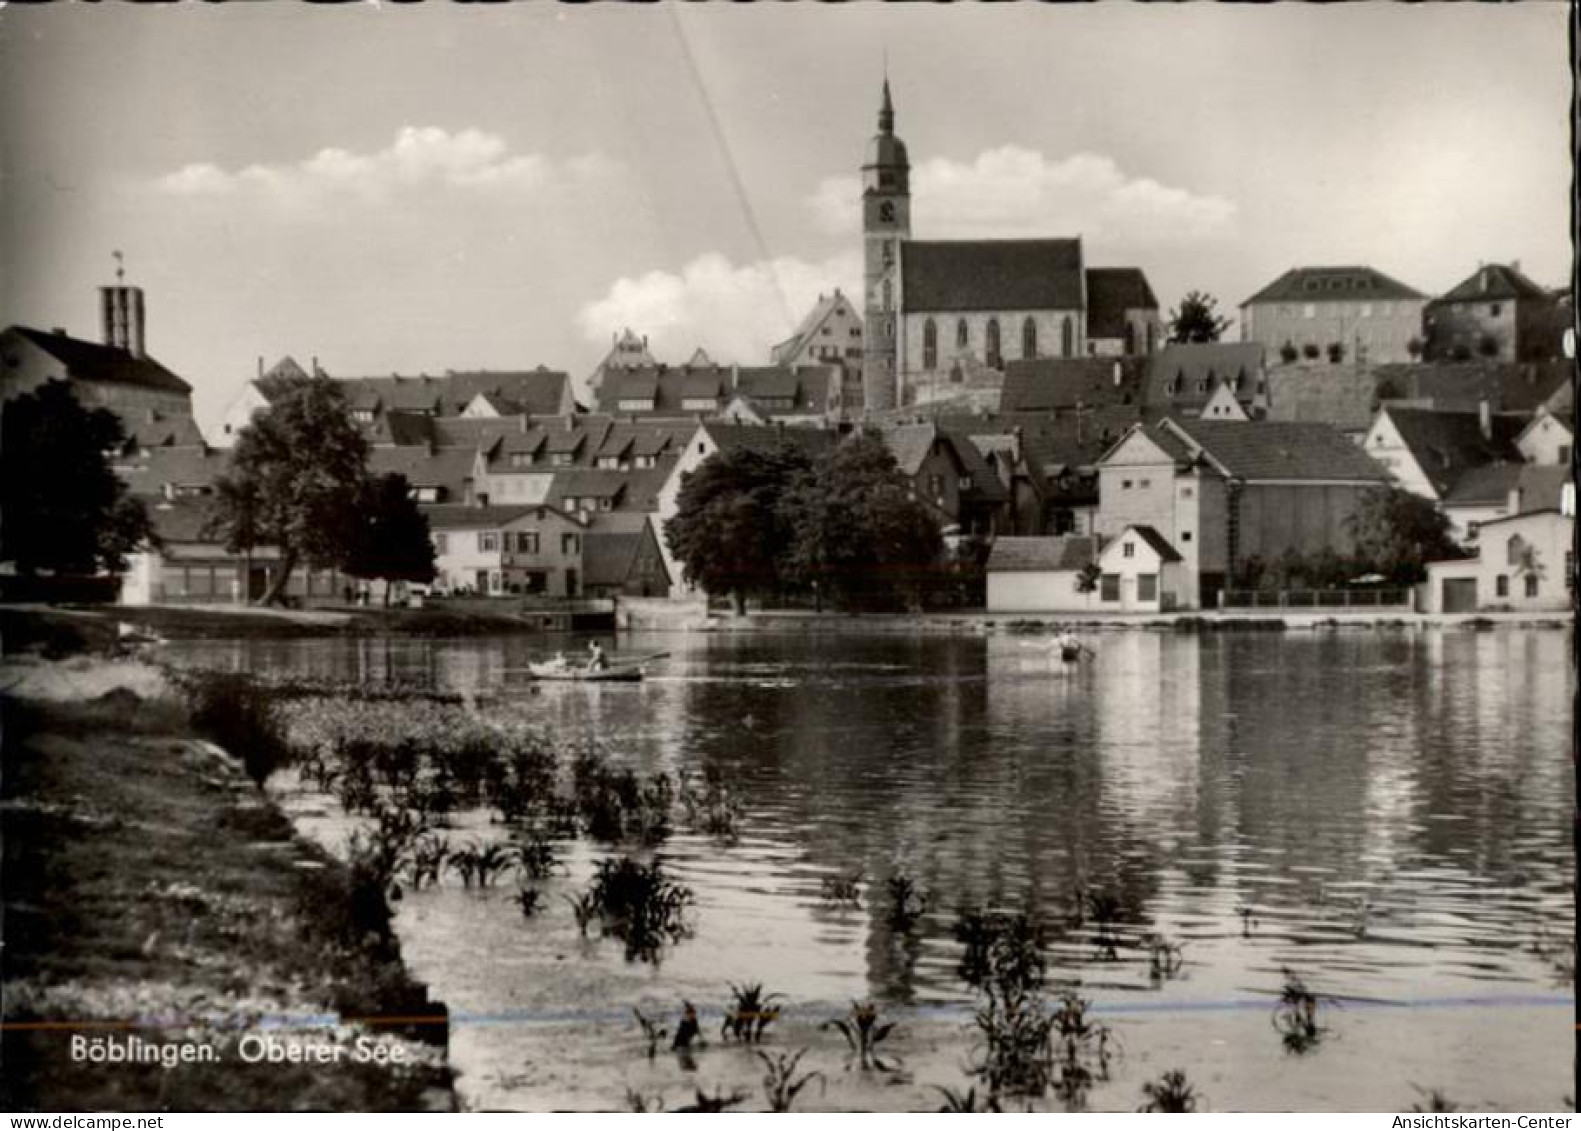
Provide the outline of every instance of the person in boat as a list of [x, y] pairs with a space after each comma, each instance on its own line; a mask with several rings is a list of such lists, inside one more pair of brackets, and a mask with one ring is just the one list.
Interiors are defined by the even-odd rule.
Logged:
[[1078, 659], [1085, 647], [1076, 636], [1067, 628], [1061, 631], [1055, 640], [1055, 644], [1061, 654], [1062, 659], [1069, 661]]
[[588, 670], [596, 672], [607, 670], [608, 664], [604, 651], [598, 641], [590, 641], [589, 648]]

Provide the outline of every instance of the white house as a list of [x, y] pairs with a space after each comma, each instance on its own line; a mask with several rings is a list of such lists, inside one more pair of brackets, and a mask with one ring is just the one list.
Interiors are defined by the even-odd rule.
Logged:
[[1538, 410], [1516, 439], [1516, 444], [1527, 463], [1546, 465], [1570, 465], [1574, 441], [1574, 418], [1572, 414], [1558, 414], [1540, 405]]
[[1103, 550], [1098, 559], [1100, 571], [1097, 609], [1108, 612], [1160, 612], [1193, 605], [1195, 595], [1188, 590], [1190, 580], [1181, 555], [1152, 526], [1132, 525], [1124, 528]]
[[1082, 570], [1096, 561], [1099, 540], [1090, 536], [1036, 537], [1001, 537], [994, 541], [986, 567], [987, 593], [987, 611], [996, 613], [1093, 611], [1099, 607], [1097, 590], [1082, 592], [1080, 585]]
[[1561, 508], [1529, 512], [1487, 522], [1481, 528], [1477, 555], [1469, 559], [1428, 564], [1428, 580], [1422, 584], [1420, 606], [1423, 612], [1528, 611], [1571, 611], [1574, 597], [1574, 492], [1572, 484]]

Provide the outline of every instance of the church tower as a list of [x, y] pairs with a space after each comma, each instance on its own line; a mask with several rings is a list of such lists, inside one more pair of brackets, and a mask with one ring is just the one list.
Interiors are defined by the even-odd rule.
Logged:
[[898, 395], [898, 312], [901, 302], [901, 243], [910, 237], [909, 161], [905, 145], [894, 133], [894, 110], [886, 76], [878, 119], [879, 133], [871, 140], [862, 170], [865, 307], [863, 378], [864, 408], [876, 412], [896, 406]]

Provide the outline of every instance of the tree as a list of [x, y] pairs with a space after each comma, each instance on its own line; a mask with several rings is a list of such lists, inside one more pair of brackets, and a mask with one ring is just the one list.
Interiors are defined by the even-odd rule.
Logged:
[[1426, 578], [1425, 562], [1464, 557], [1464, 551], [1450, 536], [1450, 521], [1432, 501], [1390, 485], [1373, 488], [1363, 495], [1357, 510], [1348, 520], [1361, 567], [1387, 576], [1396, 584], [1416, 584]]
[[241, 431], [233, 451], [230, 470], [217, 481], [215, 515], [210, 531], [223, 536], [230, 552], [250, 552], [259, 546], [273, 546], [279, 550], [279, 568], [259, 602], [269, 605], [280, 600], [290, 576], [299, 560], [321, 568], [343, 567], [354, 550], [361, 525], [357, 517], [366, 474], [367, 442], [351, 417], [339, 386], [326, 378], [299, 377], [284, 381], [272, 404]]
[[1183, 298], [1178, 309], [1170, 311], [1169, 328], [1171, 341], [1178, 343], [1202, 343], [1219, 341], [1231, 323], [1230, 319], [1216, 314], [1217, 299], [1205, 292], [1193, 290]]
[[1090, 594], [1098, 590], [1102, 574], [1102, 568], [1095, 560], [1084, 565], [1078, 573], [1075, 580], [1076, 592], [1084, 594]]
[[112, 468], [109, 454], [126, 442], [121, 420], [107, 409], [83, 407], [65, 382], [52, 381], [5, 404], [0, 432], [0, 560], [11, 560], [19, 572], [92, 573], [101, 569], [113, 572], [124, 570], [127, 554], [153, 539], [148, 515]]
[[364, 485], [358, 507], [356, 533], [344, 564], [345, 572], [353, 577], [385, 580], [384, 604], [388, 605], [393, 582], [429, 583], [435, 575], [435, 554], [428, 521], [412, 497], [410, 485], [403, 474], [392, 473], [370, 478]]
[[665, 538], [682, 566], [687, 583], [701, 586], [707, 593], [730, 595], [737, 613], [744, 613], [747, 596], [771, 593], [781, 584], [781, 567], [791, 543], [790, 530], [780, 503], [798, 477], [810, 467], [810, 460], [798, 449], [782, 444], [767, 449], [743, 448], [713, 454], [683, 479], [675, 516], [665, 523]]
[[914, 498], [911, 483], [899, 469], [889, 448], [875, 435], [861, 433], [826, 453], [795, 485], [784, 503], [792, 535], [789, 564], [792, 577], [847, 607], [891, 607], [898, 603], [915, 606], [939, 565], [943, 544], [937, 514]]

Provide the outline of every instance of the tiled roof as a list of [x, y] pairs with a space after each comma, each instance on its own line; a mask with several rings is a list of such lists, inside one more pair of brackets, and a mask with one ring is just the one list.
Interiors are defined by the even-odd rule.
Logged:
[[1001, 537], [994, 539], [986, 567], [988, 572], [1077, 571], [1095, 560], [1097, 548], [1096, 541], [1092, 536], [1038, 537]]
[[1244, 480], [1313, 480], [1382, 482], [1388, 477], [1382, 467], [1336, 428], [1320, 423], [1233, 422], [1170, 418], [1155, 431], [1178, 430], [1194, 448], [1202, 450], [1232, 476]]
[[770, 450], [778, 446], [789, 446], [814, 457], [833, 447], [838, 438], [837, 433], [824, 428], [708, 422], [703, 425], [708, 435], [720, 450], [727, 452], [744, 449]]
[[965, 474], [971, 477], [971, 487], [962, 487], [963, 491], [978, 501], [999, 502], [1008, 498], [1008, 486], [1001, 481], [993, 464], [988, 461], [981, 450], [967, 434], [944, 430], [940, 433], [952, 446]]
[[403, 448], [373, 448], [369, 453], [368, 468], [370, 473], [379, 475], [397, 473], [402, 474], [413, 488], [436, 487], [443, 491], [441, 502], [458, 503], [466, 499], [468, 482], [472, 476], [474, 457], [473, 450], [460, 448], [440, 449], [431, 452], [423, 447]]
[[4, 334], [16, 336], [51, 356], [63, 366], [71, 379], [86, 382], [125, 385], [190, 395], [191, 386], [152, 358], [135, 356], [127, 351], [61, 334], [50, 333], [22, 326], [11, 326]]
[[[1175, 408], [1205, 405], [1220, 383], [1238, 382], [1235, 389], [1238, 399], [1245, 400], [1255, 395], [1257, 381], [1262, 375], [1265, 354], [1263, 344], [1255, 342], [1213, 343], [1169, 343], [1149, 360], [1142, 401], [1148, 407]], [[1198, 390], [1204, 381], [1207, 388]]]
[[1516, 267], [1497, 264], [1489, 264], [1478, 268], [1472, 275], [1450, 290], [1432, 301], [1431, 305], [1458, 302], [1536, 298], [1551, 301], [1549, 292], [1525, 276]]
[[228, 467], [229, 453], [199, 447], [157, 447], [144, 450], [131, 460], [116, 465], [116, 471], [134, 495], [157, 496], [163, 493], [167, 485], [178, 487], [209, 487]]
[[1139, 268], [1089, 268], [1086, 272], [1087, 316], [1087, 338], [1123, 339], [1126, 331], [1126, 311], [1135, 309], [1158, 310], [1158, 304], [1145, 275]]
[[901, 425], [882, 431], [882, 438], [893, 456], [900, 471], [909, 476], [917, 475], [939, 436], [938, 428], [934, 423]]
[[1573, 482], [1570, 467], [1563, 465], [1528, 465], [1522, 466], [1517, 488], [1519, 492], [1519, 511], [1523, 513], [1535, 510], [1560, 509], [1564, 485]]
[[208, 498], [187, 498], [146, 504], [145, 509], [157, 537], [165, 544], [207, 542], [215, 541], [216, 537], [208, 529], [216, 514], [215, 501]]
[[1307, 267], [1293, 268], [1243, 302], [1243, 306], [1270, 302], [1377, 301], [1419, 300], [1426, 296], [1404, 284], [1367, 266]]
[[1505, 503], [1520, 483], [1524, 465], [1500, 463], [1470, 468], [1457, 478], [1452, 489], [1442, 500], [1445, 506], [1466, 506]]
[[1080, 239], [1045, 239], [1041, 240], [909, 241], [902, 245], [901, 264], [903, 273], [902, 308], [905, 312], [1020, 311], [1081, 308], [1083, 304], [1083, 265]]
[[1002, 387], [999, 407], [1001, 412], [1045, 412], [1073, 409], [1078, 403], [1089, 408], [1139, 403], [1145, 370], [1146, 359], [1134, 358], [1094, 358], [1026, 360], [1009, 362]]
[[388, 444], [398, 446], [426, 445], [436, 441], [434, 424], [435, 418], [427, 414], [405, 411], [396, 411], [380, 414], [369, 434], [370, 440], [375, 446]]
[[1317, 422], [1330, 424], [1345, 431], [1365, 431], [1370, 424], [1377, 405], [1376, 389], [1377, 381], [1372, 371], [1361, 367], [1342, 365], [1295, 365], [1274, 366], [1267, 374], [1268, 404], [1268, 420], [1278, 422]]
[[561, 470], [554, 473], [547, 501], [556, 506], [563, 506], [568, 498], [608, 498], [618, 510], [634, 512], [653, 511], [657, 506], [657, 497], [674, 465], [675, 457], [666, 457], [659, 460], [653, 469], [602, 469], [582, 467]]
[[423, 505], [418, 508], [428, 519], [431, 530], [440, 530], [497, 528], [539, 513], [553, 514], [570, 522], [578, 521], [556, 507], [541, 505], [499, 506], [448, 505]]
[[771, 354], [776, 362], [787, 360], [799, 353], [828, 318], [843, 307], [851, 317], [860, 321], [855, 308], [838, 288], [828, 295], [820, 295], [818, 300], [804, 317], [790, 337], [772, 347]]
[[1490, 421], [1492, 437], [1484, 437], [1479, 414], [1474, 412], [1445, 412], [1389, 406], [1385, 410], [1402, 440], [1439, 494], [1449, 492], [1467, 470], [1497, 462], [1518, 463], [1522, 460], [1514, 442], [1524, 421], [1517, 417], [1494, 415]]
[[205, 441], [194, 419], [189, 415], [167, 415], [154, 410], [150, 410], [138, 416], [123, 414], [122, 420], [129, 440], [138, 448], [147, 449], [163, 447], [201, 447]]
[[1494, 412], [1533, 412], [1540, 405], [1570, 388], [1575, 369], [1572, 361], [1521, 363], [1486, 361], [1408, 363], [1377, 365], [1374, 369], [1380, 401], [1409, 401], [1419, 406], [1444, 411], [1478, 411], [1479, 402], [1486, 399]]
[[1182, 560], [1181, 556], [1168, 541], [1153, 527], [1149, 525], [1132, 525], [1125, 529], [1134, 533], [1150, 546], [1164, 562], [1178, 562]]

